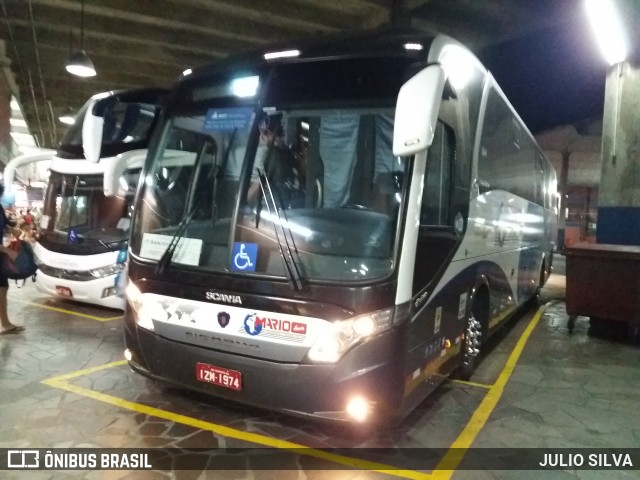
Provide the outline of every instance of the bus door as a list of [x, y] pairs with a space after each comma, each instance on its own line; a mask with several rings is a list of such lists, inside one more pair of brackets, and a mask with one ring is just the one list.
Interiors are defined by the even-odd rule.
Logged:
[[[451, 358], [452, 350], [444, 357], [445, 341], [458, 337], [464, 322], [458, 319], [460, 295], [467, 292], [467, 284], [471, 283], [457, 278], [433, 298], [434, 287], [441, 281], [449, 282], [445, 274], [462, 240], [467, 209], [459, 206], [455, 200], [456, 185], [461, 186], [462, 171], [467, 169], [463, 160], [456, 161], [456, 137], [454, 128], [439, 120], [436, 127], [433, 142], [429, 148], [423, 186], [413, 282], [413, 314], [410, 337], [409, 365], [412, 372], [420, 371], [416, 385], [432, 375], [442, 372], [442, 364]], [[468, 205], [468, 189], [466, 189], [466, 205]]]

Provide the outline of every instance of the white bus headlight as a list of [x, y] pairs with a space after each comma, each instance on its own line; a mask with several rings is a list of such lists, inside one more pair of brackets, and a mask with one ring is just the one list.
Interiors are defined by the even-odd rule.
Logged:
[[121, 271], [124, 267], [124, 264], [120, 263], [116, 263], [114, 264], [89, 270], [90, 274], [95, 278], [103, 278], [109, 276], [114, 275]]
[[392, 324], [393, 309], [387, 309], [360, 316], [351, 319], [334, 322], [330, 328], [318, 338], [309, 351], [308, 355], [308, 359], [313, 362], [322, 363], [333, 363], [339, 360], [344, 353], [361, 341], [390, 329]]
[[149, 304], [151, 303], [155, 304], [155, 302], [144, 299], [143, 295], [133, 282], [129, 281], [125, 290], [126, 298], [134, 313], [137, 325], [153, 332], [154, 328], [151, 313], [152, 305]]

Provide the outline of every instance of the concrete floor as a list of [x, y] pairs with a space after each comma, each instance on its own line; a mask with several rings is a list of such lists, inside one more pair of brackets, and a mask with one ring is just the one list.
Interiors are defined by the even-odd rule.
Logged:
[[[132, 373], [122, 360], [123, 344], [120, 312], [50, 299], [39, 294], [31, 282], [21, 289], [11, 286], [9, 296], [11, 321], [27, 326], [24, 333], [0, 336], [0, 449], [49, 448], [142, 448], [171, 447], [190, 448], [311, 447], [297, 456], [285, 456], [277, 470], [261, 470], [260, 464], [239, 457], [234, 470], [114, 471], [0, 471], [1, 479], [206, 479], [210, 478], [267, 479], [380, 479], [384, 478], [485, 479], [640, 479], [638, 470], [585, 471], [568, 469], [560, 471], [461, 470], [452, 462], [450, 470], [416, 471], [396, 462], [391, 464], [405, 470], [379, 471], [379, 465], [356, 463], [362, 469], [344, 469], [351, 459], [376, 447], [397, 449], [432, 448], [451, 455], [449, 448], [580, 448], [585, 447], [640, 448], [640, 416], [638, 412], [638, 386], [640, 382], [640, 348], [635, 345], [588, 335], [588, 319], [579, 318], [572, 336], [566, 329], [563, 264], [561, 257], [543, 293], [546, 308], [539, 315], [534, 309], [520, 314], [490, 344], [471, 382], [448, 381], [396, 428], [379, 433], [360, 432], [248, 408], [165, 387]], [[344, 448], [326, 459], [317, 449]], [[322, 469], [310, 469], [317, 456], [325, 458]]]

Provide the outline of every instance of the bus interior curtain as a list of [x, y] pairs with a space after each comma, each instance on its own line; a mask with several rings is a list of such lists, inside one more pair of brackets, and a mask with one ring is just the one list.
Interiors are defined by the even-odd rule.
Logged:
[[320, 128], [320, 155], [324, 163], [324, 207], [333, 208], [345, 205], [350, 196], [350, 189], [353, 170], [356, 163], [360, 116], [356, 114], [334, 114], [322, 116]]

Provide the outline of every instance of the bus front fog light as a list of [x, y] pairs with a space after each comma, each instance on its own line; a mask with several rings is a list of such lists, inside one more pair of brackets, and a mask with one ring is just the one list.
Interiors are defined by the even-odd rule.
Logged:
[[364, 398], [360, 396], [356, 396], [349, 400], [346, 407], [346, 411], [349, 416], [354, 420], [358, 422], [364, 422], [369, 416], [371, 412], [371, 406], [369, 402]]
[[125, 349], [124, 354], [124, 358], [129, 362], [131, 361], [133, 357], [132, 353], [130, 349]]
[[107, 298], [116, 295], [117, 291], [116, 287], [106, 287], [108, 288], [104, 288], [102, 292], [102, 298]]

